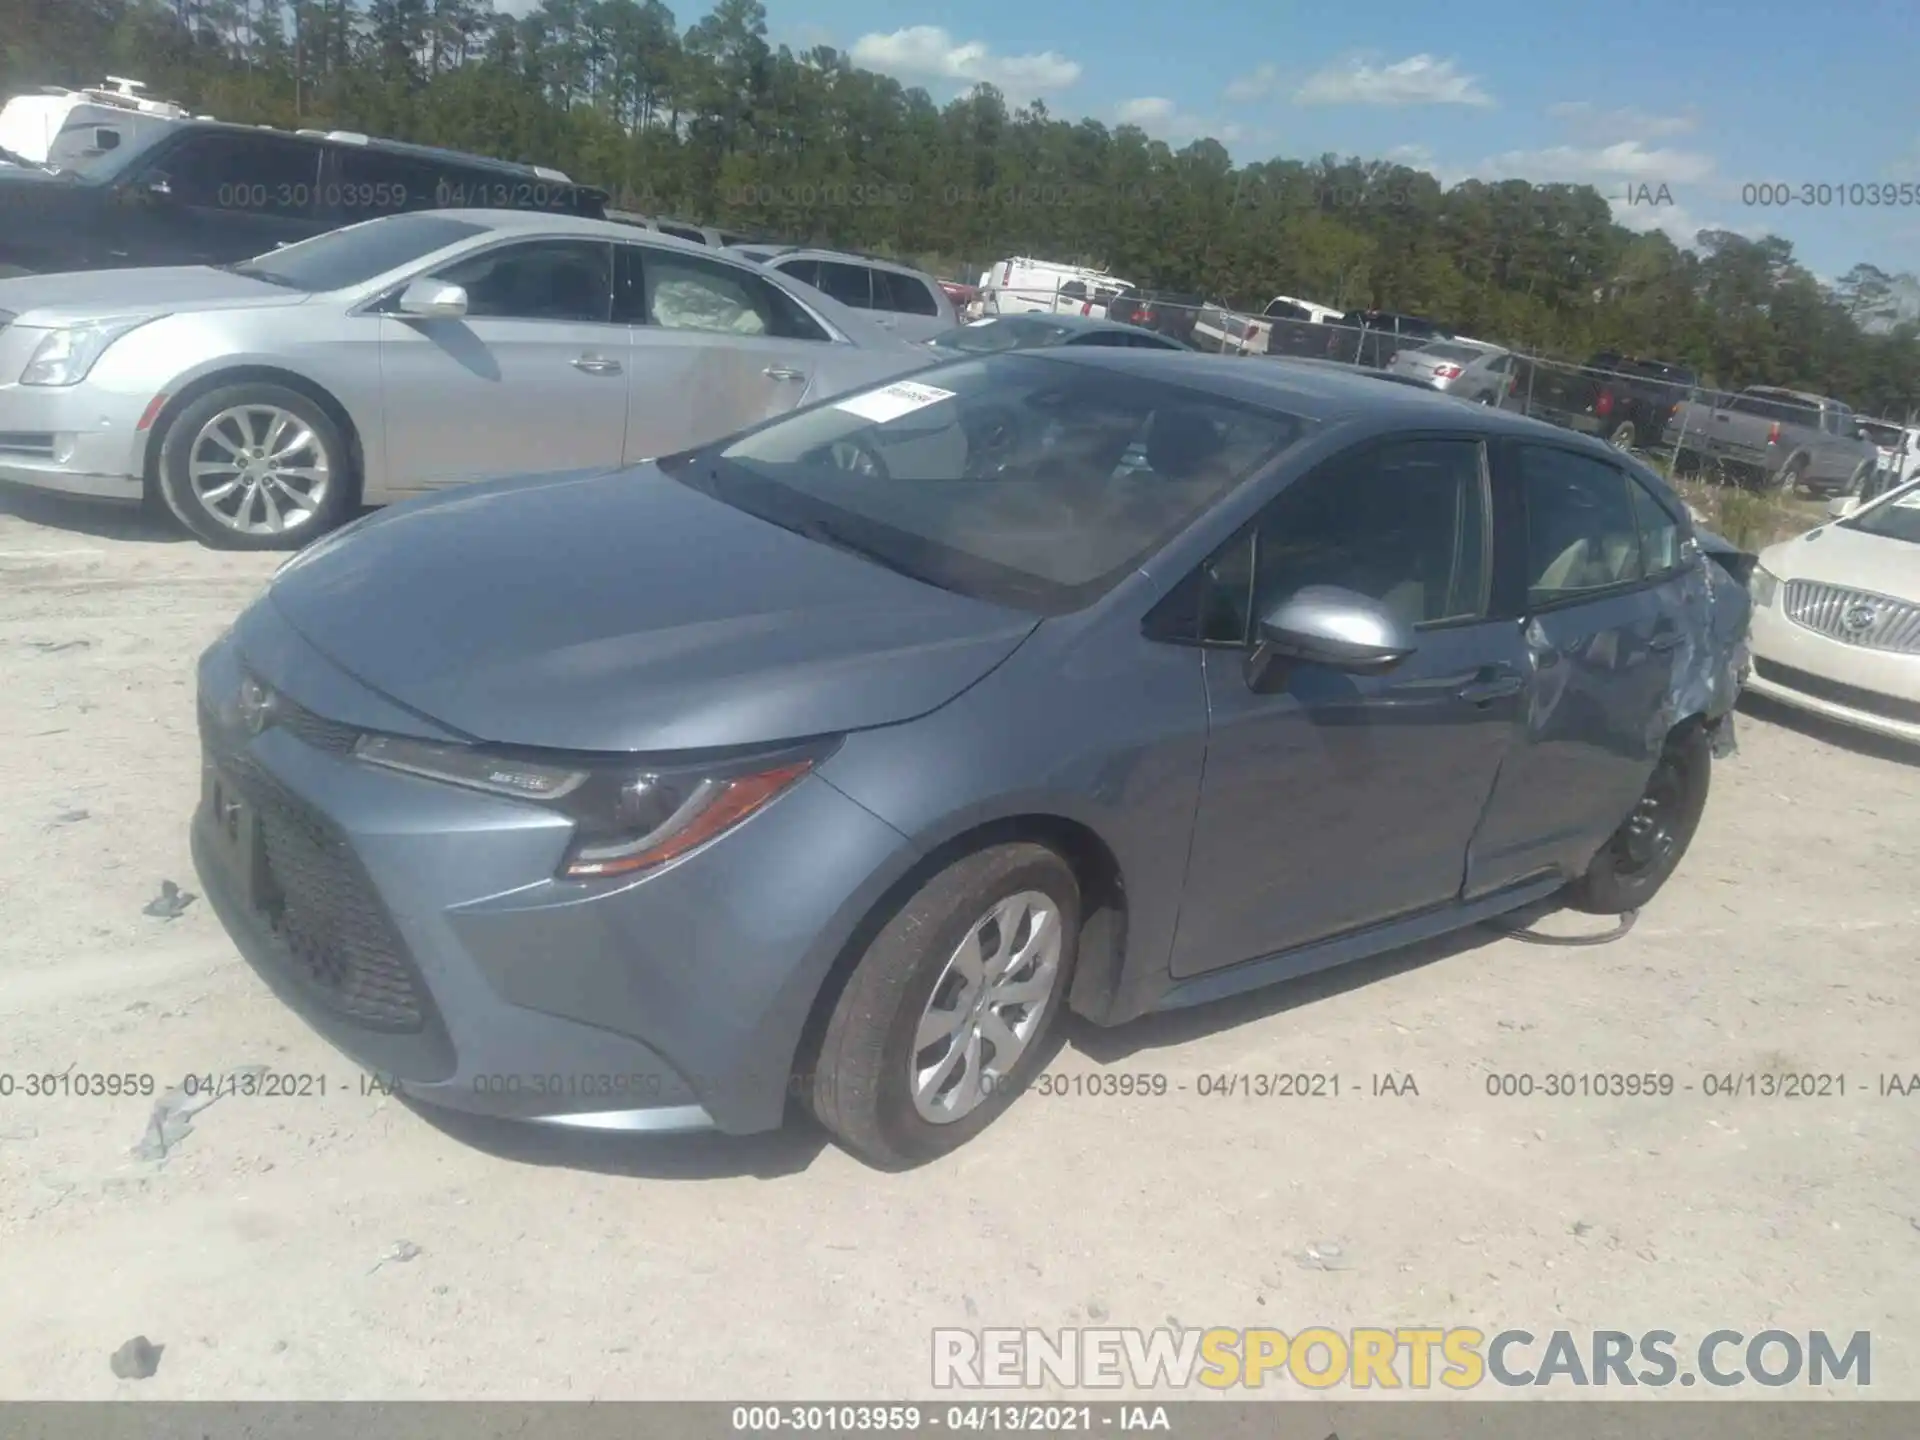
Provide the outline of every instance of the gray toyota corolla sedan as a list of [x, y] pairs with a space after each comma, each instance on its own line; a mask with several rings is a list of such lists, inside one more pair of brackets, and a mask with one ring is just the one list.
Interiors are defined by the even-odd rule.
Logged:
[[1712, 753], [1728, 745], [1746, 593], [1704, 553], [1683, 505], [1630, 456], [1535, 422], [1316, 368], [1142, 351], [1067, 348], [957, 360], [638, 468], [494, 482], [412, 501], [359, 521], [292, 560], [199, 666], [205, 790], [192, 835], [204, 889], [241, 950], [286, 1001], [357, 1061], [424, 1102], [550, 1123], [630, 1131], [771, 1129], [795, 1095], [847, 1146], [882, 1166], [924, 1161], [977, 1135], [1035, 1074], [1063, 1005], [1102, 1025], [1216, 998], [1467, 925], [1557, 893], [1591, 912], [1622, 912], [1647, 902], [1678, 864], [1705, 804]]

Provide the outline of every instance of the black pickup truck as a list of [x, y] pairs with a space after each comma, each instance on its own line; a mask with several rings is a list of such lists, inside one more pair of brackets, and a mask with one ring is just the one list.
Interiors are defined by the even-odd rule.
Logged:
[[1529, 415], [1566, 428], [1598, 436], [1623, 449], [1642, 448], [1657, 444], [1673, 407], [1689, 398], [1700, 382], [1694, 371], [1676, 364], [1604, 351], [1591, 357], [1581, 369], [1532, 361], [1531, 389], [1524, 374], [1516, 386], [1516, 400], [1524, 399]]

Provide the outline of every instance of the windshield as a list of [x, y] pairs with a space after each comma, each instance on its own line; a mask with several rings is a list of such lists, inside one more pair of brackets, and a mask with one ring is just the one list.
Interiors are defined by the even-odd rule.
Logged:
[[968, 353], [987, 354], [1016, 349], [1042, 347], [1062, 343], [1073, 332], [1067, 327], [1047, 320], [1022, 317], [990, 317], [942, 333], [932, 342], [936, 347]]
[[1842, 527], [1868, 534], [1920, 545], [1920, 481], [1912, 481], [1881, 503], [1839, 522]]
[[662, 467], [679, 479], [772, 522], [853, 551], [939, 587], [1041, 613], [1062, 613], [1092, 602], [1216, 502], [1294, 443], [1306, 430], [1301, 419], [1110, 369], [1031, 354], [1005, 354], [960, 361], [786, 417], [713, 450], [675, 457]]
[[337, 290], [360, 284], [468, 238], [486, 233], [482, 226], [430, 213], [412, 213], [382, 217], [322, 234], [230, 266], [234, 273], [313, 293]]

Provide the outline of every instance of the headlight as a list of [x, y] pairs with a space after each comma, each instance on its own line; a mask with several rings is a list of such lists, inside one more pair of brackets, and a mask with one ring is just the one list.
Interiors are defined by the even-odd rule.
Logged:
[[60, 328], [49, 333], [31, 355], [20, 377], [20, 384], [38, 386], [70, 386], [81, 382], [110, 345], [132, 330], [161, 317], [147, 315], [96, 320]]
[[808, 774], [828, 751], [821, 745], [799, 746], [746, 759], [701, 765], [640, 767], [586, 760], [576, 765], [498, 755], [475, 748], [376, 735], [361, 738], [354, 752], [365, 763], [470, 788], [542, 803], [570, 817], [577, 833], [559, 873], [568, 879], [634, 874], [674, 859], [737, 825]]
[[1775, 597], [1779, 583], [1777, 577], [1762, 567], [1756, 565], [1750, 578], [1749, 584], [1750, 594], [1755, 608], [1765, 608], [1770, 607]]

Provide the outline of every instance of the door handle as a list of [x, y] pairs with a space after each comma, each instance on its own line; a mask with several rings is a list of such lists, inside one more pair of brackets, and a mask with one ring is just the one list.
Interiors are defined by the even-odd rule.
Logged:
[[1652, 651], [1663, 652], [1675, 650], [1683, 644], [1685, 638], [1683, 632], [1678, 627], [1664, 627], [1655, 632], [1649, 642], [1648, 648]]
[[574, 367], [588, 374], [601, 375], [616, 375], [622, 373], [622, 366], [618, 360], [590, 354], [577, 357], [571, 363]]
[[1459, 699], [1478, 706], [1483, 706], [1519, 693], [1524, 685], [1523, 677], [1516, 671], [1504, 666], [1484, 668], [1455, 692]]
[[778, 381], [788, 382], [795, 381], [804, 381], [807, 377], [807, 373], [801, 370], [782, 366], [769, 366], [762, 372], [768, 377]]

